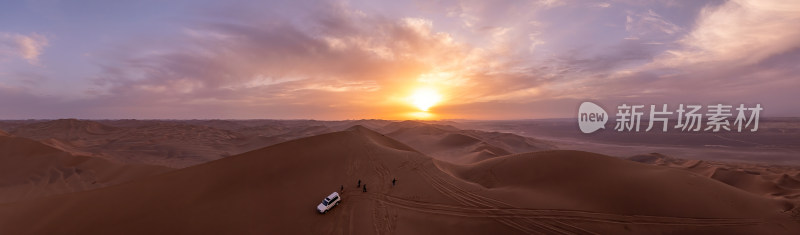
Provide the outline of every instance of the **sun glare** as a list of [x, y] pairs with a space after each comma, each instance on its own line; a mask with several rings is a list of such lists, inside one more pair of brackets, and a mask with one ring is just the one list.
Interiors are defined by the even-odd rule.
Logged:
[[422, 111], [428, 112], [431, 107], [435, 105], [441, 101], [442, 97], [435, 89], [424, 87], [426, 88], [419, 88], [411, 95], [410, 100], [413, 105]]

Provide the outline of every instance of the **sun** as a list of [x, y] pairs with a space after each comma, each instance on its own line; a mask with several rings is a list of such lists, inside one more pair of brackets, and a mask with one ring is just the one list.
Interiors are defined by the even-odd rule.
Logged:
[[435, 89], [427, 87], [422, 87], [424, 88], [419, 88], [415, 90], [411, 96], [409, 97], [412, 104], [419, 109], [426, 112], [433, 106], [440, 102], [442, 100], [442, 96]]

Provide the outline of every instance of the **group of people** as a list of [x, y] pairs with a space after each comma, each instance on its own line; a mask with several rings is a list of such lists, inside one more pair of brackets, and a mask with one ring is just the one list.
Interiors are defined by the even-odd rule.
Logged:
[[[366, 183], [362, 185], [361, 182], [360, 178], [357, 183], [357, 187], [355, 188], [362, 188], [362, 192], [367, 192], [367, 190]], [[395, 186], [397, 181], [396, 178], [393, 178], [392, 181], [392, 186]], [[342, 186], [341, 184], [340, 191], [343, 192], [344, 188], [343, 184]]]

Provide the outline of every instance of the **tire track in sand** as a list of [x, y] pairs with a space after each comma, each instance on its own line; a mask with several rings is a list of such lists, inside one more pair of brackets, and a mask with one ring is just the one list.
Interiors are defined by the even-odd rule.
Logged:
[[700, 218], [626, 215], [570, 210], [546, 209], [526, 209], [516, 208], [509, 204], [487, 197], [470, 192], [441, 177], [435, 176], [421, 168], [420, 173], [439, 191], [445, 195], [454, 199], [466, 207], [455, 207], [444, 205], [431, 204], [414, 206], [397, 202], [402, 199], [406, 204], [413, 201], [387, 196], [393, 205], [404, 206], [408, 209], [434, 210], [428, 212], [441, 213], [450, 213], [455, 212], [455, 216], [474, 216], [479, 213], [484, 217], [496, 218], [500, 222], [525, 233], [596, 234], [567, 222], [571, 221], [583, 221], [605, 223], [628, 224], [641, 224], [695, 226], [749, 226], [767, 223], [761, 219], [737, 218]]
[[[434, 187], [434, 188], [444, 195], [449, 197], [457, 201], [461, 204], [466, 206], [484, 208], [500, 208], [495, 202], [482, 197], [478, 197], [472, 193], [456, 187], [449, 183], [439, 177], [435, 176], [423, 169], [419, 171]], [[484, 211], [497, 221], [512, 228], [524, 233], [542, 233], [553, 234], [551, 233], [563, 234], [568, 233], [560, 228], [552, 225], [534, 221], [521, 221], [515, 217], [497, 216], [500, 211], [494, 210]]]
[[[373, 227], [376, 234], [386, 234], [393, 233], [396, 226], [396, 220], [391, 219], [397, 217], [396, 212], [393, 216], [389, 208], [383, 203], [387, 203], [385, 201], [375, 200], [376, 206], [373, 207], [372, 215], [373, 219]], [[373, 169], [377, 174], [378, 178], [378, 182], [388, 182], [391, 173], [388, 167], [385, 166], [382, 161], [376, 159], [379, 152], [377, 149], [368, 148], [364, 150], [367, 152], [368, 159]], [[373, 191], [377, 191], [379, 195], [384, 195], [387, 193], [382, 184], [374, 184], [377, 182], [371, 182], [376, 186], [371, 187]], [[372, 194], [367, 187], [368, 191], [367, 194]]]

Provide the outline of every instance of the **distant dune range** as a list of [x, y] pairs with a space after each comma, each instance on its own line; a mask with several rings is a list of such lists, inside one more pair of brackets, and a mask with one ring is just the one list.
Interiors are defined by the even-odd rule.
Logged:
[[299, 120], [295, 121], [254, 120], [250, 121], [204, 120], [171, 121], [167, 120], [142, 121], [138, 120], [106, 120], [94, 121], [70, 119], [47, 121], [36, 121], [0, 122], [0, 126], [13, 135], [38, 140], [45, 144], [74, 154], [104, 158], [117, 162], [159, 165], [174, 168], [183, 168], [264, 147], [289, 140], [343, 130], [354, 125], [361, 125], [379, 131], [404, 142], [432, 156], [457, 162], [469, 162], [512, 153], [519, 153], [555, 148], [550, 143], [531, 138], [506, 133], [471, 130], [461, 130], [450, 125], [430, 124], [414, 121], [393, 122], [381, 120], [332, 121]]
[[[798, 200], [800, 193], [800, 174], [796, 167], [679, 159], [659, 154], [643, 154], [624, 159], [584, 151], [558, 150], [563, 143], [506, 133], [459, 129], [457, 123], [371, 120], [343, 121], [282, 121], [268, 120], [234, 121], [219, 120], [151, 121], [124, 120], [88, 121], [70, 119], [50, 121], [1, 121], [0, 143], [1, 166], [0, 197], [9, 199], [0, 203], [0, 234], [39, 234], [246, 233], [376, 233], [521, 234], [720, 233], [797, 234], [800, 230]], [[323, 197], [343, 185], [342, 204], [323, 216], [313, 210]], [[359, 179], [368, 185], [366, 194], [355, 186]], [[147, 163], [183, 169], [138, 164]], [[400, 181], [392, 187], [393, 177]], [[26, 186], [30, 193], [20, 194]]]
[[58, 120], [32, 123], [18, 126], [9, 131], [13, 135], [39, 140], [53, 147], [76, 154], [99, 157], [115, 161], [129, 163], [140, 163], [178, 168], [218, 159], [233, 153], [238, 153], [248, 148], [248, 142], [237, 133], [204, 126], [178, 123], [152, 121], [140, 126], [112, 126], [93, 121], [69, 119]]
[[92, 157], [77, 156], [26, 138], [15, 137], [0, 131], [0, 203], [8, 202], [57, 194], [89, 190], [129, 181], [134, 179], [166, 172], [173, 169], [164, 167], [136, 164], [125, 164]]
[[[716, 161], [756, 162], [768, 164], [793, 165], [800, 165], [800, 122], [800, 118], [788, 118], [762, 117], [757, 132], [751, 132], [747, 129], [738, 133], [733, 126], [731, 131], [714, 132], [710, 131], [690, 132], [672, 128], [663, 133], [657, 121], [654, 130], [645, 133], [649, 123], [643, 119], [640, 132], [620, 131], [608, 129], [589, 134], [580, 132], [574, 119], [519, 120], [497, 121], [463, 121], [453, 125], [462, 129], [473, 129], [511, 133], [553, 142], [560, 148], [582, 150], [616, 156], [630, 156], [655, 152], [672, 156], [679, 156], [683, 158]], [[606, 128], [613, 128], [614, 123], [610, 122]], [[678, 120], [670, 120], [672, 127]]]
[[430, 124], [412, 121], [406, 121], [388, 124], [378, 130], [389, 136], [407, 144], [424, 153], [437, 159], [457, 163], [469, 163], [504, 155], [544, 150], [555, 149], [556, 147], [550, 143], [532, 138], [506, 133], [471, 130], [462, 130], [450, 125]]

